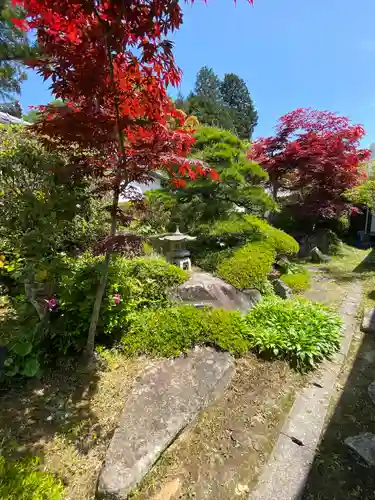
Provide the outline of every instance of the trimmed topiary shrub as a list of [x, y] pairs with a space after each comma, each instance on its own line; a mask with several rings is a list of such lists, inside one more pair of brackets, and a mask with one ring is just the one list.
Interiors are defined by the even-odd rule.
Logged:
[[246, 245], [238, 250], [229, 258], [220, 263], [217, 269], [217, 274], [230, 284], [239, 289], [252, 288], [258, 289], [261, 293], [267, 289], [267, 274], [271, 271], [272, 265], [275, 259], [275, 251], [268, 245], [263, 242], [255, 242]]
[[211, 238], [215, 237], [228, 246], [239, 246], [249, 242], [262, 240], [266, 242], [279, 254], [294, 255], [298, 253], [299, 249], [299, 244], [295, 239], [283, 231], [272, 226], [265, 220], [253, 215], [247, 215], [243, 216], [236, 216], [226, 220], [217, 221], [212, 227], [204, 227]]
[[342, 320], [339, 316], [322, 305], [302, 299], [290, 299], [284, 300], [276, 297], [262, 299], [247, 315], [247, 323], [249, 327], [249, 347], [256, 352], [269, 358], [285, 358], [295, 367], [301, 370], [308, 370], [313, 368], [325, 358], [330, 358], [334, 352], [338, 350], [340, 344]]
[[299, 272], [292, 274], [285, 274], [280, 277], [283, 282], [291, 288], [294, 293], [300, 293], [310, 288], [311, 280], [309, 272], [307, 270]]
[[246, 321], [238, 311], [227, 311], [222, 309], [204, 310], [185, 305], [153, 310], [146, 310], [132, 315], [129, 329], [120, 341], [124, 352], [129, 356], [145, 354], [156, 356], [176, 356], [197, 345], [213, 345], [220, 349], [236, 354], [245, 353], [248, 349]]
[[51, 474], [44, 472], [39, 469], [39, 459], [37, 458], [18, 460], [18, 461], [7, 459], [0, 455], [0, 500], [62, 500], [64, 488], [61, 481], [55, 479]]

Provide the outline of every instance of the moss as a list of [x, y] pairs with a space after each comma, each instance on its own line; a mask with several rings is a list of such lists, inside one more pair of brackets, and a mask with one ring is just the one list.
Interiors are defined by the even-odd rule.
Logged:
[[285, 274], [281, 276], [281, 280], [292, 289], [293, 292], [299, 293], [304, 291], [310, 288], [311, 282], [311, 277], [307, 269], [303, 271], [292, 274]]

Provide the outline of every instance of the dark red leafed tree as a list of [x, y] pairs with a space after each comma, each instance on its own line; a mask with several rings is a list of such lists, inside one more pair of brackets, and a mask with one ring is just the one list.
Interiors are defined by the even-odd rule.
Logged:
[[[87, 153], [73, 159], [72, 175], [79, 171], [94, 177], [101, 190], [112, 193], [112, 216], [111, 233], [102, 246], [106, 252], [105, 262], [95, 301], [87, 342], [86, 355], [89, 360], [94, 348], [95, 333], [107, 280], [110, 250], [119, 245], [119, 237], [116, 233], [119, 197], [133, 181], [148, 183], [153, 170], [163, 168], [177, 172], [176, 181], [181, 186], [181, 177], [193, 178], [197, 175], [210, 175], [215, 177], [215, 172], [186, 157], [194, 140], [189, 132], [174, 124], [183, 122], [183, 114], [175, 109], [167, 95], [166, 86], [179, 84], [180, 72], [175, 63], [172, 52], [172, 44], [164, 38], [169, 32], [179, 28], [182, 21], [181, 8], [176, 0], [16, 0], [12, 3], [22, 5], [26, 12], [25, 29], [35, 30], [42, 55], [39, 60], [28, 63], [46, 79], [51, 78], [53, 94], [65, 102], [63, 107], [49, 106], [41, 108], [41, 117], [32, 129], [53, 147], [78, 146]], [[173, 121], [174, 127], [168, 126]]]
[[363, 126], [351, 124], [348, 118], [326, 111], [317, 111], [309, 109], [298, 109], [281, 117], [276, 128], [276, 136], [255, 140], [249, 153], [250, 158], [260, 163], [268, 172], [274, 198], [277, 200], [280, 189], [297, 193], [297, 202], [299, 215], [314, 219], [323, 219], [336, 217], [351, 208], [342, 195], [345, 191], [359, 184], [364, 175], [361, 166], [370, 156], [370, 150], [360, 148], [360, 141], [365, 133]]

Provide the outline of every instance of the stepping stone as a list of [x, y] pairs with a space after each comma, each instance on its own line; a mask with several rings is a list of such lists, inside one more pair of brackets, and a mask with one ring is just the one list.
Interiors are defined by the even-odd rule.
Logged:
[[354, 451], [366, 462], [368, 466], [375, 466], [375, 435], [371, 433], [364, 433], [356, 436], [345, 438], [345, 444], [347, 445]]
[[365, 310], [361, 328], [363, 332], [370, 333], [375, 333], [375, 308], [373, 308]]
[[196, 348], [186, 356], [167, 360], [142, 376], [136, 383], [128, 399], [111, 442], [99, 477], [98, 492], [101, 497], [119, 500], [126, 499], [131, 491], [136, 486], [162, 453], [187, 425], [192, 422], [199, 412], [223, 390], [230, 381], [234, 370], [234, 361], [230, 354], [216, 351], [210, 348]]
[[375, 404], [375, 381], [371, 383], [368, 388], [368, 392], [369, 396], [374, 404]]

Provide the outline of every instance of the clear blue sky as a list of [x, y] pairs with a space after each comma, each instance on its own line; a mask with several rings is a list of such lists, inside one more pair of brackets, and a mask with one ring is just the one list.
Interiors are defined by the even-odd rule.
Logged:
[[[184, 25], [174, 36], [176, 61], [183, 70], [182, 94], [186, 95], [193, 87], [197, 71], [204, 65], [212, 67], [221, 78], [227, 72], [233, 72], [245, 79], [259, 113], [259, 123], [255, 131], [256, 136], [270, 135], [279, 116], [299, 107], [309, 107], [331, 110], [350, 117], [354, 122], [363, 124], [367, 130], [366, 145], [375, 141], [375, 0], [255, 0], [254, 8], [244, 0], [237, 0], [237, 5], [231, 0], [207, 0], [207, 6], [200, 0], [195, 0], [194, 5], [184, 5]], [[50, 100], [48, 88], [37, 75], [30, 75], [29, 80], [24, 84], [21, 102], [26, 112], [28, 105], [44, 104]]]

